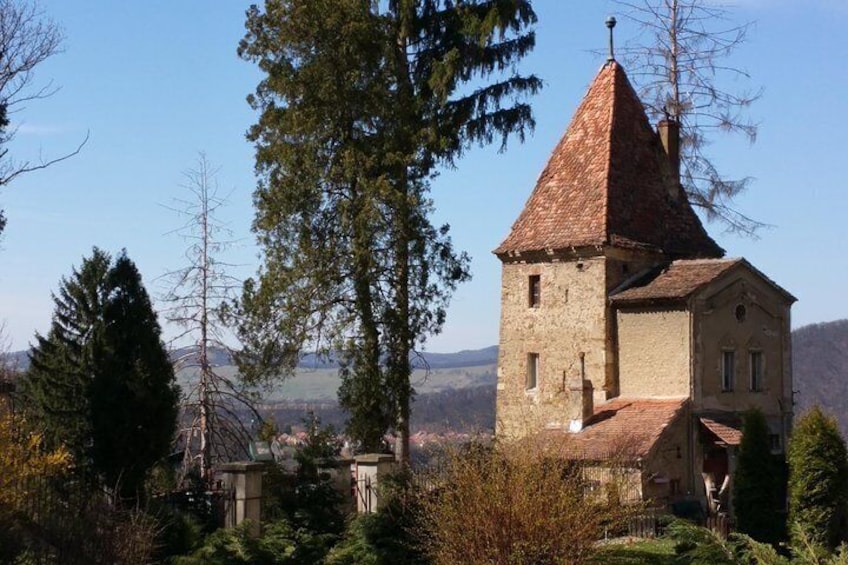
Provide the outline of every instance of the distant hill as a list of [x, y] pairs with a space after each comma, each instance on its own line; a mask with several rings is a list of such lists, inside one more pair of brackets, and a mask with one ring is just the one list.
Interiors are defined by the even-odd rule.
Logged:
[[[477, 350], [465, 350], [454, 353], [426, 353], [413, 361], [417, 369], [413, 377], [413, 383], [418, 393], [414, 410], [419, 415], [413, 417], [416, 429], [425, 429], [476, 426], [485, 427], [494, 422], [494, 394], [496, 379], [497, 345]], [[848, 437], [848, 319], [801, 327], [793, 332], [793, 366], [796, 415], [817, 404], [838, 418], [844, 434]], [[335, 363], [306, 356], [295, 377], [264, 393], [263, 400], [271, 411], [303, 414], [309, 405], [337, 420], [342, 417], [335, 402], [338, 379]], [[213, 361], [231, 376], [235, 371], [228, 353], [221, 349], [213, 351]], [[9, 358], [21, 371], [27, 367], [28, 361], [25, 350], [9, 354]], [[184, 348], [173, 352], [174, 358], [191, 351]], [[180, 378], [190, 378], [190, 370]], [[429, 372], [422, 369], [429, 366]]]
[[795, 395], [795, 414], [797, 415], [814, 405], [820, 406], [839, 420], [843, 435], [848, 436], [848, 319], [811, 325], [800, 328], [793, 332], [793, 371]]
[[[497, 357], [497, 346], [492, 346], [481, 349], [475, 350], [464, 350], [454, 353], [436, 353], [424, 352], [412, 358], [413, 367], [419, 369], [437, 369], [474, 367], [496, 363]], [[312, 354], [306, 354], [297, 367], [303, 369], [335, 369], [339, 366], [334, 359], [324, 359]], [[214, 347], [209, 350], [211, 364], [215, 366], [224, 367], [233, 365], [233, 361], [229, 351], [223, 348]], [[30, 364], [26, 351], [18, 351], [8, 354], [8, 360], [19, 370], [26, 370]], [[171, 359], [176, 360], [189, 357], [195, 347], [183, 347], [170, 351]]]
[[[453, 353], [437, 353], [425, 352], [411, 356], [413, 367], [423, 369], [428, 368], [432, 369], [472, 367], [496, 363], [498, 349], [496, 345], [481, 349], [473, 350], [464, 350]], [[304, 369], [335, 369], [338, 365], [334, 359], [321, 358], [313, 354], [306, 354], [297, 366]]]

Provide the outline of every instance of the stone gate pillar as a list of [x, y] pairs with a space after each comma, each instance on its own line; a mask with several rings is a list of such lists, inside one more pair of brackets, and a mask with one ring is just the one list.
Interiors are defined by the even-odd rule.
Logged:
[[236, 462], [220, 465], [224, 487], [233, 493], [225, 515], [225, 528], [232, 528], [247, 520], [251, 520], [250, 534], [256, 537], [260, 536], [261, 522], [262, 474], [265, 464], [256, 462]]
[[395, 468], [395, 459], [393, 455], [387, 454], [364, 454], [355, 457], [355, 488], [357, 513], [372, 513], [378, 511], [380, 504], [380, 499], [378, 487], [382, 479], [393, 472]]

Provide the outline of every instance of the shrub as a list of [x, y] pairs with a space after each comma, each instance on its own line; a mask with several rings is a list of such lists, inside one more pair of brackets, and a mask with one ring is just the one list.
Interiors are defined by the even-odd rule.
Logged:
[[380, 487], [381, 509], [375, 513], [355, 515], [348, 525], [344, 538], [330, 553], [326, 561], [326, 565], [392, 565], [402, 563], [406, 565], [423, 565], [430, 563], [424, 556], [414, 536], [419, 526], [420, 511], [418, 494], [409, 472], [401, 472], [384, 479]]
[[819, 407], [814, 407], [796, 421], [788, 452], [790, 470], [789, 483], [789, 518], [794, 527], [793, 542], [800, 543], [799, 533], [813, 545], [821, 545], [831, 550], [838, 546], [843, 537], [848, 499], [848, 454], [845, 443], [840, 434], [836, 420], [824, 414]]
[[777, 543], [783, 535], [784, 525], [777, 514], [779, 493], [783, 490], [780, 485], [781, 475], [778, 471], [778, 465], [770, 451], [768, 426], [764, 415], [760, 410], [752, 409], [744, 414], [743, 427], [743, 435], [739, 450], [736, 469], [733, 479], [733, 497], [738, 530], [761, 542]]
[[565, 446], [546, 437], [544, 443], [531, 440], [488, 448], [473, 445], [449, 453], [445, 459], [441, 473], [430, 482], [434, 487], [423, 493], [421, 500], [423, 533], [422, 544], [429, 557], [437, 564], [507, 564], [530, 563], [540, 565], [584, 562], [597, 552], [597, 543], [608, 527], [614, 529], [625, 519], [641, 509], [640, 504], [624, 505], [614, 498], [599, 494], [604, 490], [608, 493], [623, 492], [622, 485], [612, 484], [626, 473], [616, 473], [622, 468], [611, 465], [604, 471], [612, 488], [590, 491], [584, 478], [587, 467], [567, 459]]

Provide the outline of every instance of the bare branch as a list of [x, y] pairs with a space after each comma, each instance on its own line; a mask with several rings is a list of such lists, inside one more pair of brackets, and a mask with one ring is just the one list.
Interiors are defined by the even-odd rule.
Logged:
[[217, 234], [231, 234], [230, 230], [216, 219], [215, 214], [226, 202], [226, 198], [219, 197], [215, 176], [220, 169], [211, 166], [202, 152], [194, 169], [184, 172], [185, 182], [182, 187], [192, 195], [187, 199], [176, 199], [174, 206], [169, 208], [185, 219], [185, 224], [171, 232], [190, 242], [184, 254], [188, 265], [167, 273], [161, 278], [171, 284], [161, 300], [168, 306], [164, 309], [165, 318], [184, 329], [177, 337], [180, 341], [190, 338], [192, 345], [184, 350], [175, 362], [184, 372], [196, 369], [195, 380], [183, 400], [184, 418], [190, 419], [180, 438], [184, 452], [184, 475], [196, 467], [204, 480], [210, 480], [213, 465], [245, 454], [251, 434], [242, 419], [258, 415], [252, 403], [253, 398], [244, 387], [215, 370], [214, 356], [216, 347], [230, 355], [219, 338], [223, 326], [218, 314], [221, 305], [231, 298], [240, 281], [224, 272], [229, 263], [216, 260], [215, 254], [225, 250], [233, 243], [216, 239]]
[[753, 236], [765, 225], [733, 208], [733, 198], [746, 189], [751, 178], [729, 179], [722, 175], [703, 150], [709, 142], [707, 132], [741, 133], [750, 143], [756, 140], [757, 125], [744, 117], [744, 111], [763, 94], [761, 88], [748, 92], [732, 92], [724, 86], [751, 77], [746, 70], [720, 62], [746, 41], [751, 22], [739, 24], [730, 21], [729, 12], [721, 6], [694, 0], [615, 0], [625, 11], [625, 15], [641, 28], [640, 36], [619, 50], [631, 72], [647, 110], [655, 121], [669, 116], [681, 122], [683, 139], [681, 145], [681, 182], [693, 204], [705, 210], [708, 219], [717, 220], [731, 231]]

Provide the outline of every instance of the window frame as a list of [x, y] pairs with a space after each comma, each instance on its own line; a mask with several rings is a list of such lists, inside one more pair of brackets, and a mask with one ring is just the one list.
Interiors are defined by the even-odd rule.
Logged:
[[539, 382], [539, 365], [540, 357], [538, 353], [527, 353], [525, 381], [525, 391], [531, 392], [538, 390]]
[[733, 392], [735, 387], [736, 373], [736, 351], [733, 349], [723, 349], [721, 353], [721, 392]]
[[531, 308], [539, 308], [541, 304], [541, 274], [531, 274], [528, 278], [528, 306]]
[[[764, 390], [765, 368], [765, 357], [763, 351], [759, 349], [749, 349], [749, 388], [751, 392], [761, 392]], [[757, 358], [758, 362], [754, 363]], [[754, 370], [758, 368], [758, 372]]]
[[776, 454], [783, 453], [783, 442], [782, 437], [780, 433], [771, 433], [770, 431], [769, 436], [769, 449], [772, 454]]

